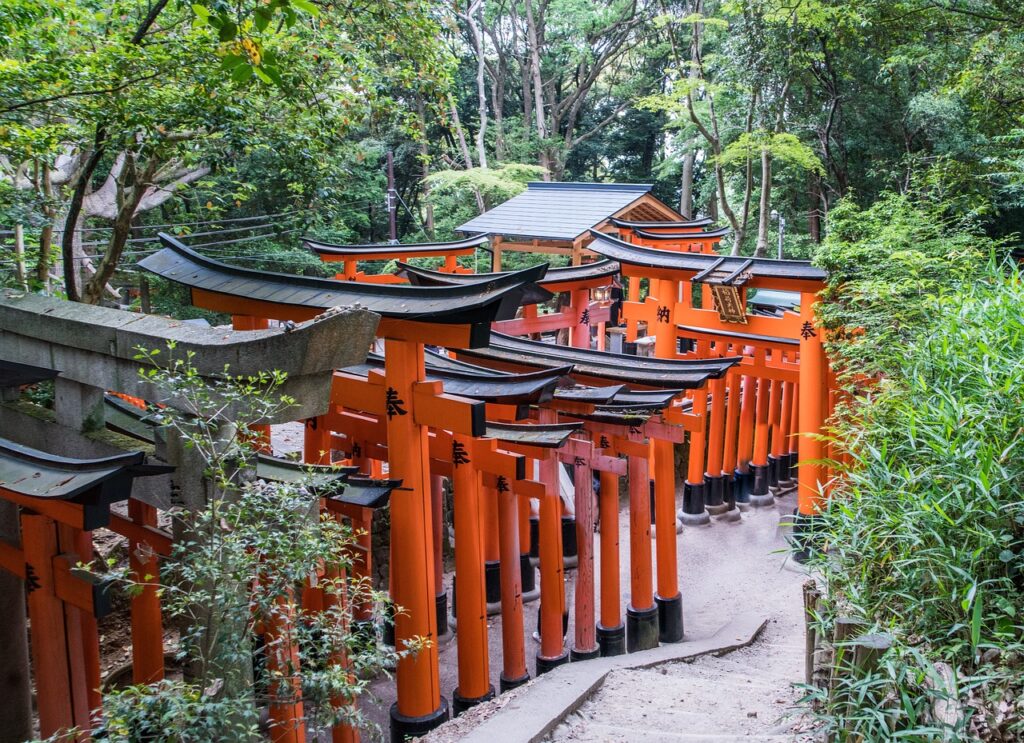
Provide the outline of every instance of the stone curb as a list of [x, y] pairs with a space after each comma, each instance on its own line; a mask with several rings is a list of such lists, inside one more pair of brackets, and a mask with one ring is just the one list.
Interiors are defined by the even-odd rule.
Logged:
[[[645, 669], [672, 662], [684, 661], [710, 654], [724, 654], [749, 645], [757, 638], [768, 620], [755, 614], [741, 614], [710, 637], [664, 645], [647, 651], [609, 658], [602, 658], [560, 666], [534, 680], [520, 690], [489, 718], [460, 738], [464, 743], [538, 743], [596, 692], [610, 671], [625, 669]], [[486, 714], [488, 705], [500, 705], [500, 698], [479, 707], [474, 712]]]

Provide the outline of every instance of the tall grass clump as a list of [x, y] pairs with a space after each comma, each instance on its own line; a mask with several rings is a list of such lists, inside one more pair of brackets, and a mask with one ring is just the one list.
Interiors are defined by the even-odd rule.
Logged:
[[850, 457], [822, 519], [825, 547], [814, 562], [826, 585], [819, 630], [828, 638], [837, 617], [853, 617], [872, 630], [890, 633], [895, 641], [874, 672], [840, 680], [838, 691], [812, 690], [808, 697], [833, 740], [1024, 740], [1024, 658], [1021, 654], [1024, 591], [1024, 287], [1016, 267], [1000, 259], [999, 248], [961, 226], [945, 223], [901, 197], [893, 197], [864, 212], [848, 207], [821, 256], [832, 273], [824, 319], [833, 332], [832, 353], [848, 395], [834, 422], [834, 436]]

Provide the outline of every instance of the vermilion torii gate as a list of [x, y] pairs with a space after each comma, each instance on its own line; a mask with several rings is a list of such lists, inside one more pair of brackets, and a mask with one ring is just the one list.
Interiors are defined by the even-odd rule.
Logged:
[[[720, 478], [726, 470], [724, 451], [733, 452], [732, 444], [719, 437], [738, 431], [740, 447], [745, 446], [753, 422], [754, 495], [768, 496], [768, 439], [774, 426], [777, 440], [773, 453], [777, 461], [782, 456], [783, 422], [789, 410], [787, 434], [799, 434], [798, 540], [819, 508], [827, 486], [826, 472], [820, 463], [825, 453], [820, 438], [829, 409], [830, 379], [820, 329], [815, 325], [814, 304], [826, 277], [824, 272], [803, 261], [786, 261], [676, 252], [635, 245], [597, 232], [590, 249], [620, 263], [624, 274], [649, 278], [656, 283], [645, 304], [627, 303], [625, 316], [645, 320], [656, 330], [656, 354], [665, 358], [678, 358], [679, 325], [687, 336], [697, 338], [697, 357], [753, 347], [732, 374], [746, 377], [741, 384], [734, 379], [728, 388], [733, 402], [742, 401], [735, 411], [729, 406], [729, 424], [722, 430], [726, 393], [720, 385], [711, 409], [719, 411], [712, 422], [711, 465], [701, 473], [692, 457], [687, 483], [693, 501], [703, 496], [705, 477]], [[800, 292], [800, 314], [783, 312], [779, 316], [751, 315], [746, 312], [746, 291], [749, 287]], [[694, 399], [694, 410], [707, 404], [702, 393]], [[756, 410], [753, 406], [753, 380], [757, 378]], [[797, 424], [793, 424], [792, 405], [798, 406]], [[694, 285], [701, 286], [700, 302], [695, 299]]]
[[20, 509], [21, 546], [0, 540], [0, 567], [25, 581], [31, 630], [31, 652], [41, 736], [48, 737], [76, 727], [85, 732], [91, 729], [93, 712], [101, 706], [98, 620], [111, 610], [110, 583], [77, 566], [92, 559], [92, 530], [111, 525], [110, 505], [128, 500], [135, 477], [169, 472], [171, 468], [146, 464], [141, 451], [92, 461], [59, 457], [0, 439], [0, 499]]
[[[593, 301], [592, 295], [595, 289], [606, 287], [619, 272], [618, 264], [605, 260], [574, 266], [547, 269], [546, 273], [537, 280], [537, 285], [544, 293], [528, 291], [523, 302], [523, 317], [494, 323], [494, 329], [507, 335], [529, 335], [556, 331], [565, 328], [569, 330], [569, 345], [580, 348], [590, 348], [590, 328], [597, 326], [599, 350], [603, 350], [605, 324], [610, 320], [609, 301]], [[453, 274], [427, 270], [406, 264], [399, 264], [398, 274], [407, 278], [412, 284], [424, 286], [448, 286], [494, 280], [508, 273]], [[562, 292], [570, 294], [570, 303], [559, 312], [538, 315], [537, 305]]]
[[478, 248], [486, 246], [488, 239], [486, 234], [458, 241], [435, 243], [378, 244], [360, 245], [340, 245], [323, 242], [311, 237], [303, 238], [303, 243], [326, 262], [341, 262], [344, 269], [335, 276], [339, 279], [364, 281], [374, 283], [403, 283], [393, 274], [369, 274], [359, 271], [358, 264], [364, 262], [399, 260], [421, 257], [443, 259], [442, 272], [454, 274], [470, 272], [457, 264], [458, 256], [472, 256]]
[[[691, 439], [702, 440], [705, 424], [705, 414], [679, 406], [664, 409], [660, 421], [650, 421], [617, 432], [610, 448], [629, 457], [631, 556], [635, 580], [631, 588], [633, 603], [627, 610], [627, 643], [630, 650], [648, 648], [659, 641], [676, 642], [683, 638], [682, 602], [678, 587], [675, 529], [675, 473], [672, 444], [682, 442], [684, 429], [690, 431]], [[696, 360], [660, 360], [557, 346], [494, 334], [490, 347], [458, 351], [459, 355], [499, 369], [547, 368], [566, 363], [573, 363], [572, 377], [584, 384], [622, 382], [640, 389], [690, 391], [698, 397], [707, 380], [723, 377], [739, 358]], [[656, 594], [651, 590], [650, 569], [649, 458], [654, 461], [658, 569]], [[592, 538], [592, 531], [577, 517], [577, 532], [580, 543]], [[592, 415], [592, 411], [574, 411], [571, 415]], [[658, 408], [654, 402], [647, 402], [647, 408]], [[580, 550], [581, 565], [587, 556]], [[588, 636], [576, 638], [586, 644]], [[604, 415], [622, 412], [611, 410]]]
[[296, 321], [309, 319], [332, 307], [356, 303], [381, 315], [377, 336], [384, 338], [386, 363], [382, 391], [388, 440], [399, 444], [389, 447], [389, 477], [403, 481], [403, 489], [391, 498], [392, 543], [404, 546], [393, 554], [393, 599], [406, 610], [396, 617], [395, 631], [398, 644], [419, 636], [431, 642], [418, 653], [402, 657], [397, 668], [398, 700], [391, 710], [392, 738], [397, 741], [429, 731], [448, 718], [448, 703], [441, 694], [438, 671], [432, 514], [429, 462], [429, 428], [433, 427], [472, 437], [484, 435], [484, 405], [441, 393], [440, 385], [425, 380], [424, 343], [457, 348], [486, 345], [492, 321], [510, 318], [519, 306], [524, 284], [533, 279], [530, 269], [483, 285], [427, 288], [333, 281], [247, 270], [206, 259], [168, 235], [160, 234], [165, 249], [139, 262], [141, 267], [189, 287], [194, 305], [235, 315]]

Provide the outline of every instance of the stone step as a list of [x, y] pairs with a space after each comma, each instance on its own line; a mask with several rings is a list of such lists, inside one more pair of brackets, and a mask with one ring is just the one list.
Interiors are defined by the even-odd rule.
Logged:
[[588, 724], [585, 729], [570, 731], [575, 735], [565, 738], [554, 737], [550, 740], [600, 741], [604, 743], [634, 743], [638, 741], [645, 743], [671, 743], [676, 741], [720, 743], [770, 743], [793, 742], [793, 736], [788, 734], [748, 734], [730, 731], [716, 731], [714, 726], [710, 725], [703, 730], [674, 731], [670, 732], [664, 729], [641, 728], [602, 724]]

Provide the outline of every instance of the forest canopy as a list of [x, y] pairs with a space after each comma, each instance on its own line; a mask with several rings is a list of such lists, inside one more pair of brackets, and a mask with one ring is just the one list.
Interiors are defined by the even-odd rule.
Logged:
[[119, 285], [131, 285], [130, 266], [153, 242], [146, 225], [178, 225], [182, 234], [235, 229], [239, 254], [275, 261], [304, 230], [355, 243], [387, 239], [383, 154], [394, 153], [400, 239], [446, 239], [463, 220], [513, 194], [529, 179], [650, 182], [658, 196], [687, 215], [707, 215], [731, 229], [728, 248], [764, 254], [773, 246], [780, 216], [787, 221], [786, 255], [803, 258], [827, 231], [830, 213], [845, 197], [866, 206], [887, 192], [914, 196], [999, 238], [1020, 230], [1024, 137], [1024, 8], [1012, 0], [611, 0], [474, 0], [452, 4], [435, 0], [214, 2], [6, 0], [0, 10], [0, 238], [9, 249], [22, 242], [25, 268], [5, 256], [5, 279], [72, 292], [91, 302], [112, 299]]

